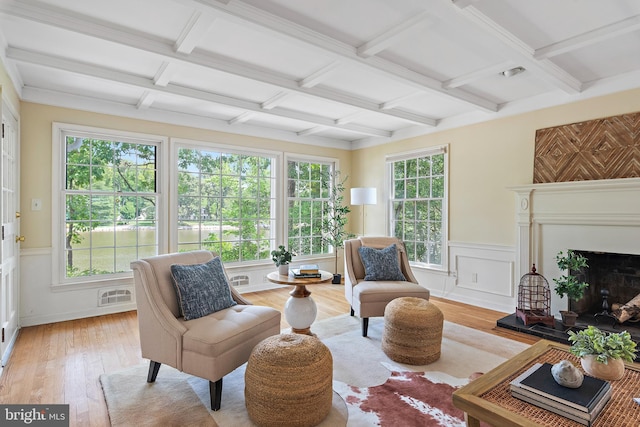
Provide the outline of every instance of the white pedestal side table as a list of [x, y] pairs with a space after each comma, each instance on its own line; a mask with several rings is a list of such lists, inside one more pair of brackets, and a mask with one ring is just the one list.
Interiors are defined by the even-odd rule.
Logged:
[[317, 313], [317, 307], [315, 301], [310, 297], [311, 293], [305, 286], [329, 282], [334, 278], [331, 273], [320, 270], [321, 277], [317, 278], [295, 278], [290, 275], [281, 275], [277, 272], [272, 272], [267, 275], [267, 279], [271, 282], [275, 283], [295, 286], [290, 295], [284, 307], [284, 314], [286, 320], [292, 328], [292, 332], [301, 334], [312, 335], [311, 330], [311, 325], [315, 320]]

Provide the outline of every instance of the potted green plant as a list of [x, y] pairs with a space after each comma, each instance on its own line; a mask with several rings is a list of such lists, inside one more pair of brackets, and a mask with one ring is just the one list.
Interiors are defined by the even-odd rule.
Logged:
[[322, 239], [325, 244], [332, 246], [334, 252], [335, 260], [334, 272], [332, 284], [341, 284], [341, 275], [338, 271], [338, 250], [344, 247], [344, 241], [354, 237], [355, 235], [346, 231], [347, 216], [350, 212], [350, 208], [344, 202], [344, 196], [346, 177], [341, 180], [340, 171], [335, 170], [327, 175], [324, 180], [327, 183], [329, 191], [329, 198], [323, 207], [323, 219], [321, 225], [322, 235]]
[[604, 332], [594, 326], [590, 326], [587, 328], [577, 332], [569, 331], [569, 342], [571, 342], [570, 352], [580, 358], [583, 369], [590, 375], [606, 380], [616, 380], [621, 378], [624, 374], [624, 361], [633, 362], [636, 356], [636, 344], [631, 338], [631, 336], [626, 330], [618, 333], [608, 332]]
[[[567, 250], [566, 256], [562, 250], [556, 256], [556, 262], [559, 269], [564, 272], [560, 277], [553, 279], [555, 285], [555, 292], [562, 297], [567, 296], [570, 300], [577, 301], [583, 297], [585, 291], [589, 284], [579, 280], [576, 276], [571, 274], [572, 271], [577, 272], [581, 271], [585, 268], [588, 268], [587, 258], [580, 254], [572, 250]], [[565, 326], [574, 326], [578, 314], [569, 310], [560, 310], [562, 321]]]
[[288, 275], [288, 270], [289, 264], [292, 260], [293, 254], [289, 251], [288, 251], [284, 245], [279, 245], [277, 249], [271, 251], [272, 259], [277, 267], [280, 275]]

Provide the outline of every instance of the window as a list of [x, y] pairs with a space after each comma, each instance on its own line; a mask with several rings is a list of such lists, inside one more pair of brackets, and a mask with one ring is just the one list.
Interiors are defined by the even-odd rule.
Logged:
[[443, 268], [445, 263], [446, 251], [444, 251], [446, 238], [447, 176], [447, 163], [446, 152], [444, 147], [429, 152], [425, 152], [394, 156], [387, 159], [390, 168], [391, 220], [390, 226], [392, 234], [404, 241], [406, 245], [408, 256], [410, 261], [427, 265], [436, 268]]
[[178, 251], [205, 249], [219, 253], [224, 262], [240, 262], [264, 260], [271, 260], [270, 253], [275, 241], [275, 185], [276, 179], [274, 171], [275, 157], [264, 155], [246, 154], [198, 148], [180, 147], [178, 151], [177, 225], [178, 229]]
[[287, 191], [288, 213], [288, 224], [287, 228], [289, 249], [299, 256], [325, 254], [332, 252], [332, 248], [324, 243], [322, 237], [322, 223], [325, 207], [329, 199], [330, 181], [334, 167], [332, 163], [289, 160], [287, 164]]
[[158, 164], [160, 140], [152, 141], [100, 130], [69, 126], [65, 129], [57, 128], [61, 144], [59, 154], [62, 168], [59, 212], [64, 214], [59, 246], [56, 251], [63, 254], [60, 258], [64, 266], [60, 275], [62, 281], [78, 281], [91, 276], [93, 280], [130, 271], [130, 262], [138, 258], [158, 254]]

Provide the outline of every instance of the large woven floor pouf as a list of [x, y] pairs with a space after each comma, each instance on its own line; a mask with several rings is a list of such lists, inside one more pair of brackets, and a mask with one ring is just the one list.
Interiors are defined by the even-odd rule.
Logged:
[[385, 321], [381, 345], [384, 352], [389, 358], [397, 362], [413, 365], [422, 365], [431, 363], [439, 359], [441, 354], [441, 345], [444, 317], [441, 311], [435, 305], [424, 299], [412, 297], [402, 297], [393, 300], [386, 306], [384, 314]]
[[290, 426], [300, 427], [317, 425], [328, 415], [332, 407], [333, 392], [332, 388], [333, 370], [333, 359], [330, 351], [320, 340], [312, 336], [297, 334], [280, 334], [265, 339], [254, 348], [248, 361], [245, 373], [245, 402], [249, 417], [253, 422], [262, 427]]

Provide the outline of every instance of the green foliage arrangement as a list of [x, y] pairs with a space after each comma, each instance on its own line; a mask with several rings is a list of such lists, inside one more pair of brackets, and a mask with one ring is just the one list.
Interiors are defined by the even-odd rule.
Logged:
[[588, 268], [587, 262], [587, 258], [579, 254], [572, 250], [568, 250], [566, 255], [561, 251], [557, 254], [556, 259], [557, 266], [565, 273], [558, 278], [553, 279], [556, 285], [555, 292], [562, 297], [566, 295], [570, 300], [578, 301], [583, 297], [585, 289], [590, 285], [585, 282], [580, 282], [575, 276], [571, 275], [571, 271], [580, 271], [584, 268]]
[[631, 338], [630, 334], [626, 331], [618, 333], [612, 333], [604, 332], [594, 326], [589, 326], [588, 328], [578, 332], [570, 331], [568, 340], [572, 343], [570, 350], [572, 354], [578, 357], [583, 357], [587, 355], [596, 355], [596, 361], [607, 364], [609, 358], [616, 359], [622, 359], [628, 362], [632, 362], [636, 356], [636, 344]]
[[344, 247], [344, 241], [351, 238], [355, 237], [355, 235], [346, 231], [347, 218], [347, 214], [350, 213], [350, 208], [344, 204], [344, 196], [346, 177], [341, 180], [340, 171], [334, 171], [325, 178], [329, 185], [329, 201], [324, 205], [323, 212], [323, 218], [321, 226], [322, 232], [322, 238], [324, 243], [333, 247], [335, 258], [335, 267], [334, 272], [338, 272], [338, 250]]
[[273, 260], [276, 266], [285, 265], [289, 264], [292, 260], [292, 253], [286, 249], [284, 245], [279, 245], [277, 249], [271, 251], [272, 260]]

